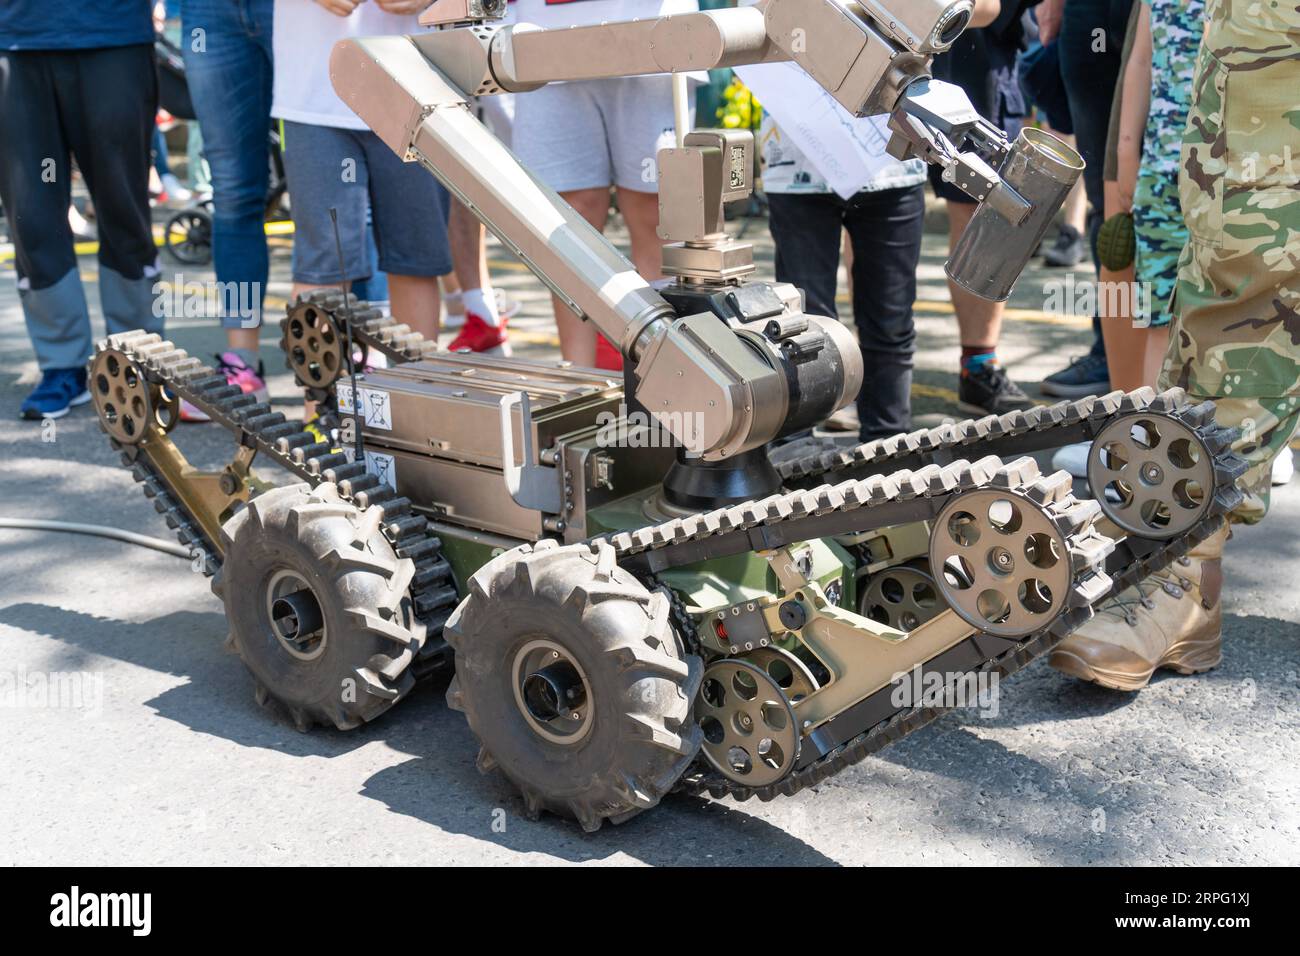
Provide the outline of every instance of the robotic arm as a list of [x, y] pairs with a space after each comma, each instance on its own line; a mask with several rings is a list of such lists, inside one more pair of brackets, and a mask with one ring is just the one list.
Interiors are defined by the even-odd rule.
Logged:
[[930, 78], [930, 59], [950, 46], [971, 19], [972, 0], [765, 0], [754, 6], [550, 31], [523, 23], [503, 27], [490, 24], [504, 15], [506, 0], [437, 0], [419, 22], [440, 28], [422, 35], [354, 39], [337, 43], [331, 56], [331, 79], [339, 95], [400, 157], [424, 164], [568, 305], [621, 347], [631, 370], [629, 392], [692, 452], [710, 462], [732, 458], [812, 422], [851, 401], [862, 384], [861, 358], [849, 332], [837, 321], [802, 313], [798, 290], [746, 281], [753, 268], [751, 249], [725, 236], [721, 203], [750, 194], [753, 160], [752, 134], [702, 129], [660, 155], [660, 236], [665, 239], [664, 270], [675, 282], [653, 289], [611, 244], [529, 171], [472, 115], [472, 97], [533, 90], [549, 82], [672, 72], [794, 60], [853, 115], [890, 114], [891, 154], [940, 164], [946, 176], [981, 204], [948, 263], [949, 275], [976, 294], [1004, 299], [1083, 167], [1078, 155], [1049, 135], [1028, 129], [1013, 144], [977, 113], [961, 89]]

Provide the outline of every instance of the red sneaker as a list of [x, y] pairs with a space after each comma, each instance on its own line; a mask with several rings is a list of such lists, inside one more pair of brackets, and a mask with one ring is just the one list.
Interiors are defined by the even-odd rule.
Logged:
[[464, 326], [448, 346], [451, 351], [468, 350], [477, 353], [493, 352], [497, 354], [508, 355], [507, 328], [507, 320], [502, 316], [499, 327], [490, 325], [480, 316], [473, 312], [467, 312]]
[[620, 371], [624, 368], [622, 352], [616, 348], [602, 335], [598, 334], [596, 346], [595, 366], [603, 370]]

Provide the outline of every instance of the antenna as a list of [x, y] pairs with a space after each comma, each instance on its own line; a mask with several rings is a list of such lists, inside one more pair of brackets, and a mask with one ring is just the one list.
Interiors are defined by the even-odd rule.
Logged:
[[345, 265], [341, 244], [336, 207], [330, 207], [329, 214], [331, 219], [340, 273], [340, 290], [343, 296], [346, 327], [346, 345], [353, 410], [354, 438], [354, 460], [365, 466], [364, 448], [362, 436], [362, 426], [364, 422], [361, 412], [361, 397], [356, 385], [356, 360], [353, 348], [352, 327], [353, 317], [349, 292], [347, 288]]

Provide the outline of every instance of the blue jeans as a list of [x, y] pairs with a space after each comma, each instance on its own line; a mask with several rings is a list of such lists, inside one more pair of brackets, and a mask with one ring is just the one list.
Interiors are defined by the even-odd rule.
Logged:
[[916, 335], [913, 314], [924, 222], [924, 187], [918, 185], [858, 194], [846, 201], [834, 194], [768, 194], [770, 230], [775, 244], [776, 280], [793, 284], [804, 292], [807, 313], [838, 318], [835, 303], [842, 231], [848, 230], [853, 251], [853, 310], [864, 367], [864, 384], [856, 398], [862, 442], [911, 430], [910, 396]]
[[268, 135], [273, 84], [272, 24], [274, 0], [181, 0], [182, 46], [189, 89], [202, 132], [206, 158], [210, 167], [214, 198], [213, 253], [217, 281], [238, 284], [239, 295], [227, 296], [228, 301], [258, 303], [253, 314], [222, 316], [223, 326], [253, 328], [261, 324], [261, 302], [265, 295], [269, 267], [264, 222], [268, 186]]
[[[1061, 29], [1057, 44], [1062, 75], [1078, 148], [1086, 164], [1083, 177], [1088, 200], [1091, 210], [1089, 236], [1095, 268], [1098, 262], [1096, 243], [1104, 206], [1103, 174], [1112, 100], [1119, 73], [1129, 12], [1134, 0], [1069, 0], [1064, 9]], [[1091, 352], [1098, 357], [1105, 356], [1099, 318], [1093, 317], [1094, 343]], [[1104, 42], [1098, 51], [1096, 30], [1104, 31]]]

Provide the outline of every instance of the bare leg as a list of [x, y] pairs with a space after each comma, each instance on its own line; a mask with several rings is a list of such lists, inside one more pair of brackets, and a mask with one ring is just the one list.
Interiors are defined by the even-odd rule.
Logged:
[[[486, 256], [485, 227], [463, 203], [453, 198], [448, 229], [449, 244], [454, 266], [454, 279], [458, 289], [471, 289], [486, 288], [490, 283]], [[458, 291], [448, 287], [449, 292]]]
[[440, 296], [437, 276], [408, 276], [389, 273], [389, 287], [391, 312], [394, 318], [430, 340], [436, 340], [440, 323]]
[[260, 326], [252, 328], [226, 328], [226, 335], [228, 349], [241, 349], [255, 354], [259, 350]]
[[[581, 366], [593, 366], [595, 362], [597, 332], [594, 326], [578, 317], [565, 303], [553, 295], [553, 305], [563, 358]], [[566, 192], [560, 194], [585, 219], [597, 229], [603, 232], [608, 217], [609, 203], [609, 189], [604, 187]]]
[[[1102, 330], [1112, 388], [1130, 391], [1146, 385], [1155, 385], [1168, 343], [1169, 327], [1135, 328], [1133, 324], [1133, 297], [1129, 292], [1134, 288], [1135, 268], [1131, 265], [1117, 272], [1101, 267], [1098, 296]], [[1107, 218], [1121, 210], [1116, 182], [1105, 182], [1105, 214]]]
[[[960, 341], [963, 346], [995, 348], [999, 340], [1005, 303], [990, 301], [979, 297], [959, 287], [949, 279], [948, 286], [959, 328]], [[976, 205], [947, 201], [947, 205], [950, 239], [949, 249], [953, 248], [969, 223], [976, 209]]]
[[617, 186], [618, 204], [630, 234], [632, 260], [639, 274], [649, 282], [662, 277], [662, 256], [663, 240], [657, 235], [658, 219], [658, 193], [633, 190]]

